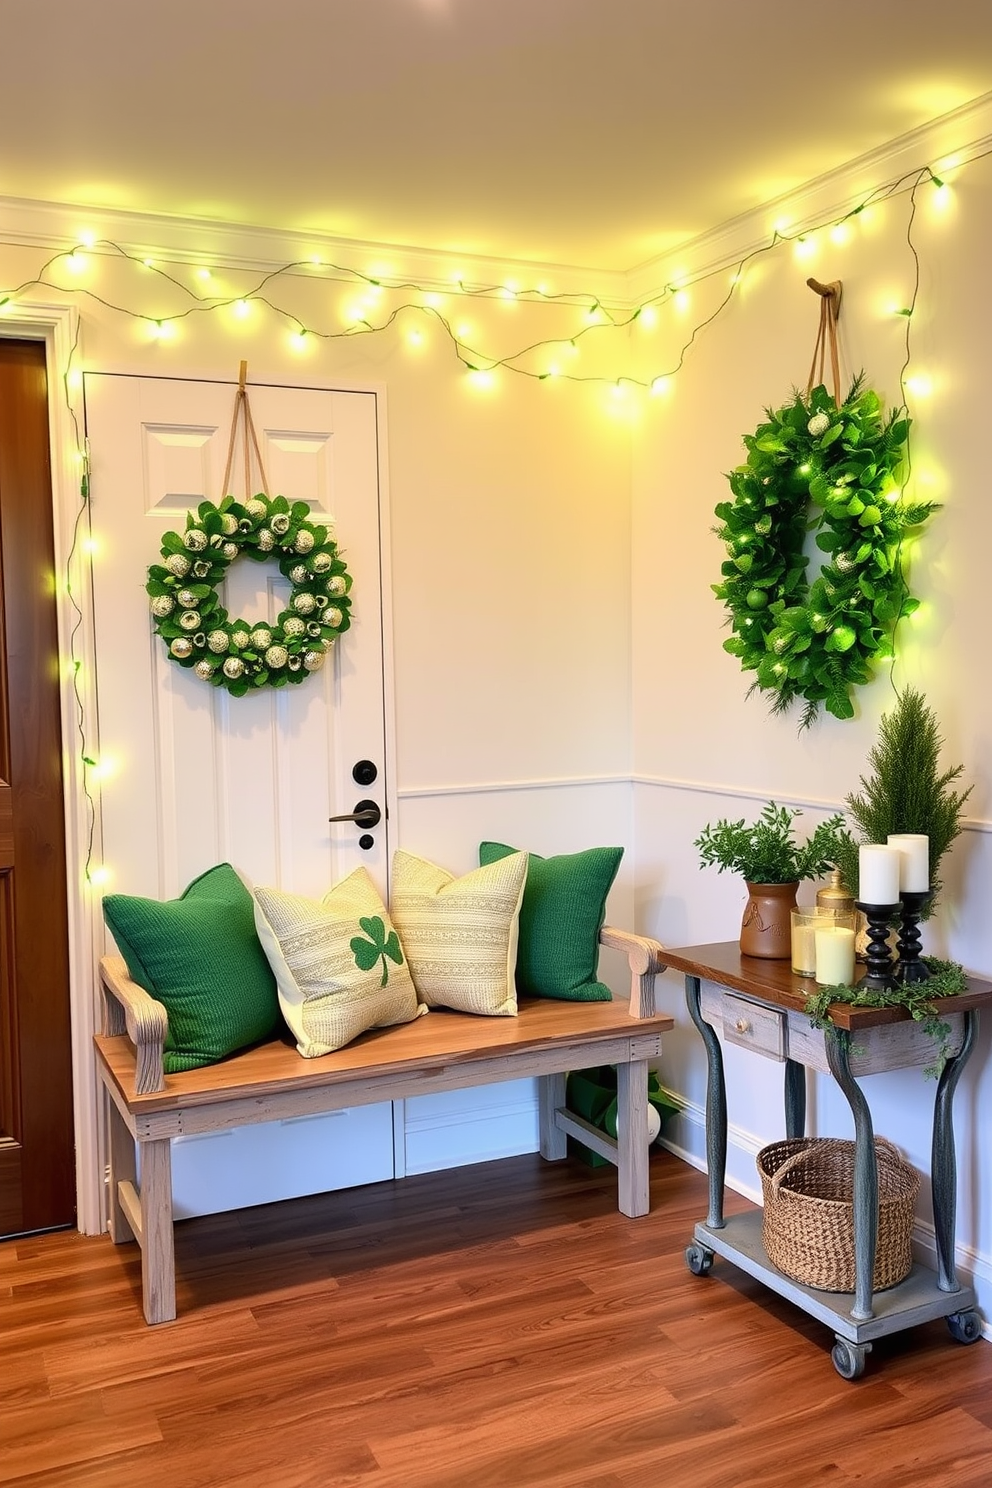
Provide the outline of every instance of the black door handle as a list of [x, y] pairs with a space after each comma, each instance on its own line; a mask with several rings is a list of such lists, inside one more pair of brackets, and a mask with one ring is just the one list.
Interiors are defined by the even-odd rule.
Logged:
[[381, 819], [381, 812], [379, 807], [373, 800], [362, 800], [357, 803], [353, 812], [328, 818], [329, 822], [353, 822], [364, 830], [368, 830], [378, 825]]

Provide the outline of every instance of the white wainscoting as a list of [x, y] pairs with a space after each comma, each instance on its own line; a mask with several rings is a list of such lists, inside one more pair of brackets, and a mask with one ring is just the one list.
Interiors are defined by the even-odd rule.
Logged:
[[440, 1170], [539, 1150], [537, 1083], [533, 1078], [406, 1099], [403, 1129], [405, 1172], [411, 1174]]

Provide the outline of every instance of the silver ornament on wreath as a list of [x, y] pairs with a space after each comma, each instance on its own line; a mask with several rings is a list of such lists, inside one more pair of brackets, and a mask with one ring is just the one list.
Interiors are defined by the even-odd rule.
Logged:
[[[314, 519], [308, 504], [260, 494], [241, 503], [228, 495], [217, 506], [205, 502], [187, 516], [185, 533], [167, 533], [162, 543], [161, 562], [150, 567], [146, 584], [154, 629], [163, 637], [169, 658], [192, 670], [197, 677], [241, 696], [260, 685], [298, 685], [307, 675], [320, 669], [334, 638], [327, 635], [328, 627], [346, 631], [350, 624], [350, 576], [327, 529]], [[270, 555], [292, 587], [285, 607], [274, 622], [232, 621], [216, 592], [230, 564], [249, 550], [258, 562]], [[300, 652], [291, 649], [302, 640], [307, 646]], [[198, 592], [187, 586], [195, 579]]]

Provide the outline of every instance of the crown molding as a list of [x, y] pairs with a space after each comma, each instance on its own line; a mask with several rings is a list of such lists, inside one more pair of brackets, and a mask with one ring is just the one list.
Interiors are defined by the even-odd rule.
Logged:
[[348, 279], [354, 274], [450, 293], [459, 278], [471, 289], [512, 284], [522, 294], [536, 290], [543, 284], [548, 295], [594, 296], [608, 303], [624, 302], [625, 278], [624, 272], [439, 251], [406, 245], [391, 245], [290, 230], [100, 208], [87, 208], [64, 203], [0, 197], [0, 242], [58, 253], [79, 245], [85, 232], [98, 240], [92, 251], [99, 252], [100, 239], [120, 246], [137, 257], [151, 257], [164, 262], [264, 273], [292, 264], [301, 276], [312, 277], [314, 260], [320, 261], [322, 278]]
[[869, 192], [890, 187], [928, 165], [938, 174], [949, 173], [992, 150], [992, 92], [931, 122], [708, 231], [628, 271], [625, 292], [631, 305], [656, 297], [674, 278], [697, 277], [737, 265], [745, 256], [772, 244], [775, 222], [787, 217], [790, 237], [836, 221], [862, 202]]
[[632, 268], [611, 271], [572, 265], [487, 257], [241, 224], [0, 197], [0, 242], [56, 252], [78, 245], [85, 230], [136, 255], [174, 263], [264, 273], [294, 265], [290, 272], [312, 278], [314, 258], [321, 260], [321, 277], [348, 279], [355, 274], [449, 293], [459, 277], [473, 290], [512, 283], [521, 293], [544, 286], [549, 295], [593, 296], [621, 309], [655, 298], [677, 276], [697, 277], [738, 263], [747, 255], [772, 244], [775, 220], [788, 217], [791, 236], [841, 218], [873, 191], [886, 189], [928, 164], [938, 173], [961, 167], [992, 148], [992, 92], [794, 189]]

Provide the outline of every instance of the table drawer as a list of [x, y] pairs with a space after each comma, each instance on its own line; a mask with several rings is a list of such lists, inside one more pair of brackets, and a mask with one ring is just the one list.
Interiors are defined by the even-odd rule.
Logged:
[[787, 1027], [785, 1013], [781, 1010], [757, 1003], [709, 985], [704, 985], [701, 991], [700, 1005], [703, 1019], [722, 1032], [727, 1042], [783, 1062], [787, 1056]]

